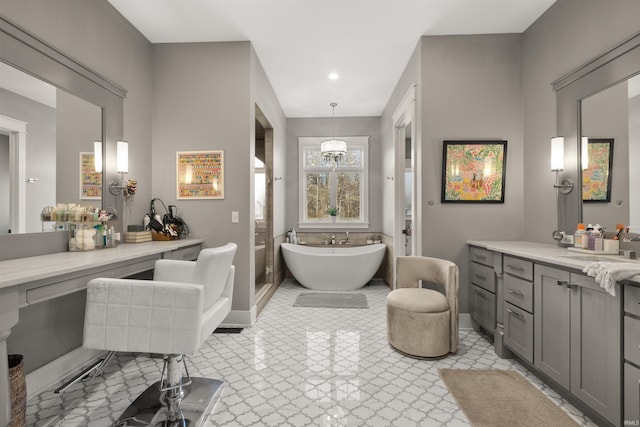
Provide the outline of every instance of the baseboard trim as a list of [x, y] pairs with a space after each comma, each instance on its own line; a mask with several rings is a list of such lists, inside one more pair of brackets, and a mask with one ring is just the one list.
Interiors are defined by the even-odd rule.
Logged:
[[45, 391], [50, 391], [60, 384], [74, 373], [79, 371], [79, 367], [83, 367], [98, 360], [105, 351], [88, 349], [82, 347], [78, 347], [49, 363], [31, 372], [25, 376], [26, 380], [27, 394], [28, 399]]
[[459, 329], [462, 330], [473, 329], [470, 313], [460, 313], [459, 316]]
[[237, 327], [250, 327], [256, 321], [257, 317], [257, 306], [255, 305], [249, 310], [231, 310], [230, 312], [220, 325], [220, 327], [232, 328]]

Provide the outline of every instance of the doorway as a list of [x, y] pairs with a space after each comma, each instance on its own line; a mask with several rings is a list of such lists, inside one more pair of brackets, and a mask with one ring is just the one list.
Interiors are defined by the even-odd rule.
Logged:
[[413, 83], [403, 98], [393, 116], [393, 126], [395, 161], [395, 167], [394, 180], [395, 184], [394, 223], [394, 234], [393, 238], [394, 256], [401, 256], [410, 255], [417, 256], [421, 255], [421, 243], [420, 226], [421, 222], [420, 171], [420, 151], [419, 140], [417, 136], [416, 115], [415, 109], [416, 103], [416, 85]]
[[255, 134], [254, 183], [254, 226], [255, 248], [255, 296], [258, 316], [275, 290], [273, 286], [274, 257], [273, 236], [273, 188], [272, 184], [273, 156], [273, 129], [260, 109], [256, 106]]

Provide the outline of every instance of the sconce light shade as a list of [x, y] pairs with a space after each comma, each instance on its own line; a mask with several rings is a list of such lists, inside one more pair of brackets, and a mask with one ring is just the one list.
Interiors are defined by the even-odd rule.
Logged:
[[560, 136], [551, 139], [551, 171], [562, 171], [564, 168], [564, 137]]
[[118, 173], [128, 173], [128, 143], [125, 141], [117, 141], [117, 165], [116, 169]]
[[97, 174], [102, 172], [102, 142], [100, 141], [96, 141], [93, 143], [94, 147], [94, 170]]
[[582, 170], [587, 170], [589, 166], [588, 142], [588, 137], [583, 136], [581, 139], [581, 164]]

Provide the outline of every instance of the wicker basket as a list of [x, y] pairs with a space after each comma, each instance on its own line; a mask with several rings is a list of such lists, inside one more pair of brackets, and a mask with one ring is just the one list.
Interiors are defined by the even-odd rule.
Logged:
[[151, 232], [153, 242], [154, 241], [168, 241], [175, 240], [179, 239], [179, 236], [172, 236], [169, 234], [159, 233], [155, 231], [152, 230], [152, 234]]
[[11, 409], [11, 419], [8, 426], [11, 427], [25, 427], [26, 407], [26, 384], [23, 366], [23, 355], [8, 355], [9, 377], [9, 385]]

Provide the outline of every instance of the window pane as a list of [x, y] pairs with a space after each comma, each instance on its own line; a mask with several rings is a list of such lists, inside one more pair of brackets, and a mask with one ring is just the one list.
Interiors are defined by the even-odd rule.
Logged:
[[329, 189], [329, 173], [306, 173], [306, 217], [310, 220], [324, 218], [329, 207], [330, 192]]
[[349, 220], [350, 219], [360, 219], [360, 197], [361, 175], [359, 172], [339, 172], [337, 175], [337, 199], [340, 218]]
[[305, 156], [305, 167], [317, 167], [323, 165], [323, 160], [318, 149], [312, 149], [308, 148], [304, 150]]
[[362, 151], [358, 149], [353, 150], [349, 149], [347, 153], [346, 158], [340, 159], [339, 166], [362, 167]]

